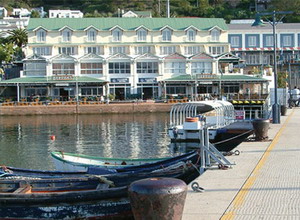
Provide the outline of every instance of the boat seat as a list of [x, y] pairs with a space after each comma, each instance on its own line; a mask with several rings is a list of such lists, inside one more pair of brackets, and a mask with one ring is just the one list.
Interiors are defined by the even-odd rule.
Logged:
[[109, 184], [103, 183], [99, 183], [96, 188], [96, 190], [108, 189], [110, 187]]
[[17, 194], [22, 194], [20, 193], [24, 194], [28, 194], [32, 192], [31, 191], [32, 187], [27, 183], [25, 184], [21, 184], [19, 188], [12, 193]]

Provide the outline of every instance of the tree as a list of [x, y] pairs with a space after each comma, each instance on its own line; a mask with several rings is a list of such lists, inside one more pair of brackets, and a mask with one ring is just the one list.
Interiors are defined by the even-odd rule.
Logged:
[[40, 18], [40, 15], [38, 11], [34, 10], [31, 12], [31, 16], [29, 17], [34, 18]]
[[24, 46], [26, 46], [28, 42], [28, 37], [26, 29], [23, 29], [20, 28], [16, 29], [8, 31], [9, 37], [7, 38], [9, 42], [11, 42], [15, 44], [17, 46], [21, 48]]
[[286, 15], [285, 19], [283, 20], [286, 22], [300, 22], [300, 15], [299, 17], [300, 11], [300, 0], [287, 0], [283, 1], [279, 0], [273, 0], [272, 3], [273, 6], [275, 11], [293, 11], [294, 13], [295, 14]]
[[13, 46], [14, 47], [12, 43], [4, 43], [6, 44], [1, 44], [0, 47], [0, 65], [2, 65], [3, 60], [6, 63], [11, 63], [13, 59], [14, 50]]

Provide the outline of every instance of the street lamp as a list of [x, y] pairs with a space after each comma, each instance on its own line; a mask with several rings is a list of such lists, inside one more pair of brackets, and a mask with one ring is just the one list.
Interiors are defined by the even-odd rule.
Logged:
[[[277, 47], [276, 30], [276, 25], [280, 22], [281, 22], [284, 17], [288, 14], [292, 14], [294, 12], [288, 11], [277, 11], [279, 12], [274, 11], [272, 12], [267, 12], [257, 13], [256, 16], [255, 20], [252, 26], [263, 26], [264, 24], [262, 20], [260, 18], [261, 16], [265, 16], [272, 15], [272, 21], [266, 18], [269, 24], [271, 24], [273, 28], [273, 40], [274, 60], [274, 103], [272, 106], [273, 123], [276, 124], [280, 124], [280, 110], [278, 102], [277, 87], [278, 82], [277, 81], [277, 55], [276, 51]], [[282, 15], [282, 17], [278, 20], [276, 20], [276, 15]]]

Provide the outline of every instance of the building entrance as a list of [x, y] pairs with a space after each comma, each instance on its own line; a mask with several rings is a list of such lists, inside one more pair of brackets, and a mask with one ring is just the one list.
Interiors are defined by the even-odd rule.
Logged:
[[122, 100], [126, 99], [125, 98], [125, 89], [123, 88], [115, 88], [115, 99]]

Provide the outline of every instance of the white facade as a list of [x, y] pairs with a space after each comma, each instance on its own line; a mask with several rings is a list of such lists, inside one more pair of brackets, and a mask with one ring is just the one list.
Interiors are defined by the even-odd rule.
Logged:
[[23, 17], [30, 17], [31, 13], [28, 9], [22, 8], [14, 8], [12, 13], [14, 16]]
[[83, 13], [79, 10], [49, 10], [49, 18], [83, 18]]
[[6, 8], [2, 7], [0, 7], [0, 17], [2, 17], [3, 18], [8, 16], [8, 12], [7, 12]]

